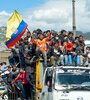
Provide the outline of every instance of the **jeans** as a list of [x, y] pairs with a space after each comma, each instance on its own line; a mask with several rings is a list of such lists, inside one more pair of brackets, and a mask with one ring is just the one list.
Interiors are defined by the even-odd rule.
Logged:
[[68, 55], [68, 59], [69, 65], [72, 65], [73, 64], [72, 59], [72, 55]]
[[17, 81], [18, 85], [22, 92], [22, 95], [25, 99], [25, 93], [22, 83], [18, 81], [18, 83]]
[[76, 62], [77, 65], [80, 65], [80, 57], [81, 56], [77, 55]]
[[61, 65], [64, 65], [64, 56], [62, 55], [60, 55], [60, 59]]
[[80, 65], [80, 55], [77, 55], [73, 57], [73, 61], [75, 62], [75, 65]]
[[64, 63], [65, 61], [64, 65], [68, 65], [68, 55], [64, 55]]
[[64, 55], [65, 65], [72, 65], [73, 64], [72, 59], [72, 55]]

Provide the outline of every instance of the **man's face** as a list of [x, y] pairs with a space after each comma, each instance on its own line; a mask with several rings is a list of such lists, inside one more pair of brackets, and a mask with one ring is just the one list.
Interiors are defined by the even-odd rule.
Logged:
[[63, 36], [66, 36], [66, 32], [63, 32]]
[[89, 48], [88, 46], [86, 50], [89, 50]]
[[13, 70], [16, 70], [16, 66], [13, 66]]
[[27, 43], [28, 41], [28, 39], [25, 39], [24, 42]]
[[40, 34], [39, 38], [41, 41], [44, 37], [42, 34]]
[[27, 37], [30, 37], [31, 35], [32, 34], [28, 32], [27, 35]]
[[51, 33], [49, 32], [48, 31], [47, 36], [50, 36]]
[[57, 43], [53, 46], [56, 48], [60, 47], [59, 46], [59, 44]]
[[44, 36], [47, 37], [47, 33], [44, 33]]
[[82, 41], [83, 41], [83, 37], [79, 37], [79, 40]]
[[69, 37], [73, 37], [73, 34], [69, 34]]
[[20, 44], [23, 44], [25, 42], [21, 41], [20, 40]]
[[75, 39], [78, 41], [79, 41], [79, 38]]
[[12, 68], [10, 67], [9, 66], [8, 71], [11, 71]]

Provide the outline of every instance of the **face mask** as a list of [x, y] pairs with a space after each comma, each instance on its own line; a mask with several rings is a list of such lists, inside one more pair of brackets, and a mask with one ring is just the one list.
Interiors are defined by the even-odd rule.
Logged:
[[57, 40], [60, 38], [56, 37], [56, 41]]

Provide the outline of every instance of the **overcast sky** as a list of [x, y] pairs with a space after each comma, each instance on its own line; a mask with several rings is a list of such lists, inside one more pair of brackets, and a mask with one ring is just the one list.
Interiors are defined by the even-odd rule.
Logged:
[[[7, 0], [7, 3], [6, 0], [2, 0], [1, 2], [0, 0], [0, 26], [7, 25], [7, 21], [10, 16], [11, 16], [12, 12], [16, 9], [20, 14], [24, 20], [28, 23], [30, 31], [35, 29], [40, 28], [43, 30], [50, 29], [52, 29], [60, 31], [61, 29], [72, 30], [72, 0], [11, 0]], [[83, 31], [86, 32], [90, 31], [90, 0], [76, 0], [76, 24], [77, 30]]]

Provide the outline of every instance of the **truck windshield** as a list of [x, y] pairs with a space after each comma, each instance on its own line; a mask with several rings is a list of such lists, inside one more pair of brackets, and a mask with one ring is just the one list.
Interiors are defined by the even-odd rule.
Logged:
[[[57, 89], [64, 89], [65, 87], [68, 87], [68, 86], [70, 87], [70, 86], [79, 86], [80, 87], [80, 86], [89, 86], [90, 87], [90, 74], [79, 74], [78, 76], [77, 74], [71, 74], [71, 73], [58, 73], [55, 75], [55, 86]], [[64, 87], [64, 88], [63, 87]]]

